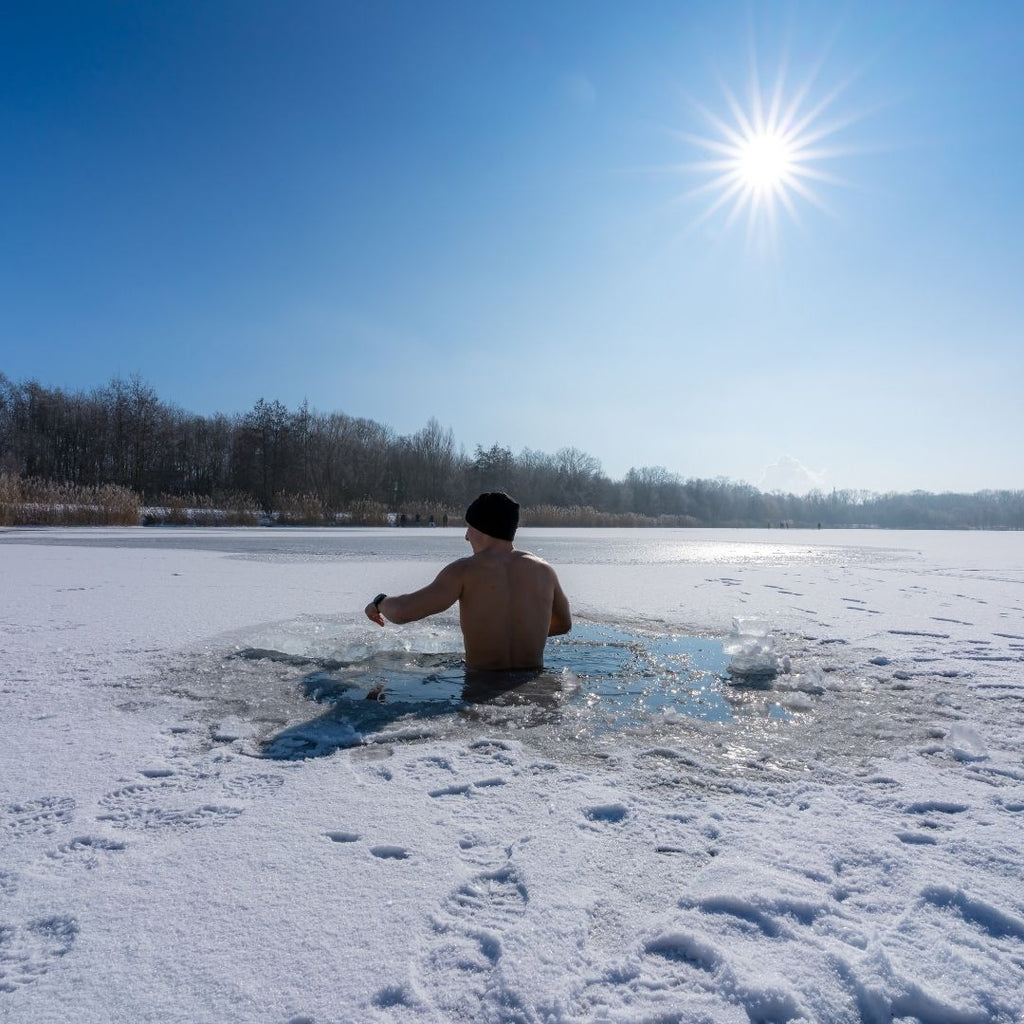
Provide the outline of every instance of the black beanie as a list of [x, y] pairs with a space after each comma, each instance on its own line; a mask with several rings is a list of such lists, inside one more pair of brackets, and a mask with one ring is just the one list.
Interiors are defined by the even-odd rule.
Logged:
[[465, 520], [468, 524], [486, 535], [503, 540], [512, 541], [518, 526], [520, 505], [504, 492], [487, 492], [478, 496], [470, 505], [465, 514]]

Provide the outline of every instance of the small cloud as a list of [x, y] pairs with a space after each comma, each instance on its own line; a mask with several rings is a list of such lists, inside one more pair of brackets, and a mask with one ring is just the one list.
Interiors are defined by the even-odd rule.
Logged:
[[765, 492], [779, 492], [803, 495], [813, 490], [822, 490], [826, 488], [825, 470], [812, 470], [793, 457], [786, 455], [764, 469], [758, 487]]
[[573, 106], [588, 109], [595, 105], [597, 97], [596, 89], [589, 77], [581, 73], [566, 73], [561, 76], [559, 85], [562, 97]]

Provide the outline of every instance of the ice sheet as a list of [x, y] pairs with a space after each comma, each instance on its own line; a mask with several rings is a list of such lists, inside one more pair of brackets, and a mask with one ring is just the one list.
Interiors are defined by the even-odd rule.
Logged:
[[[458, 535], [394, 538], [386, 531], [330, 535], [328, 551], [312, 531], [160, 531], [102, 531], [0, 532], [0, 699], [0, 1015], [30, 1021], [344, 1021], [839, 1020], [1014, 1021], [1024, 1014], [1020, 967], [1024, 959], [1022, 703], [1024, 699], [1024, 544], [1020, 535], [808, 533], [776, 539], [754, 531], [650, 534], [536, 530], [521, 541], [552, 559], [580, 617], [632, 632], [728, 638], [734, 617], [764, 622], [779, 666], [768, 688], [729, 688], [740, 714], [718, 722], [665, 712], [639, 727], [589, 735], [486, 718], [450, 734], [427, 721], [391, 722], [391, 735], [303, 761], [254, 758], [263, 728], [283, 713], [275, 694], [310, 666], [234, 657], [228, 686], [222, 668], [237, 651], [259, 647], [329, 659], [338, 629], [419, 657], [455, 657], [451, 622], [379, 631], [358, 619], [370, 595], [417, 587], [461, 548]], [[759, 713], [769, 702], [786, 705], [786, 720]]]

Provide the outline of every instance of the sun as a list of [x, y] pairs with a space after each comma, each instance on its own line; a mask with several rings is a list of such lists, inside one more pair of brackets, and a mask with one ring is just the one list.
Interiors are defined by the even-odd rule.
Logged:
[[684, 199], [702, 198], [710, 201], [693, 223], [694, 228], [721, 213], [728, 229], [745, 214], [749, 235], [775, 246], [780, 209], [795, 223], [801, 224], [801, 208], [808, 205], [832, 214], [822, 194], [826, 186], [849, 184], [822, 166], [832, 159], [854, 151], [836, 146], [830, 139], [860, 116], [835, 117], [830, 112], [848, 82], [816, 96], [815, 84], [820, 62], [802, 85], [787, 92], [787, 61], [782, 61], [771, 89], [762, 89], [755, 61], [752, 57], [746, 103], [742, 102], [724, 82], [720, 83], [728, 112], [724, 117], [691, 100], [691, 104], [713, 130], [711, 135], [698, 135], [688, 132], [676, 132], [685, 142], [702, 150], [706, 158], [682, 165], [682, 171], [700, 173], [706, 180], [685, 194]]
[[780, 133], [761, 132], [754, 135], [744, 141], [737, 154], [736, 161], [736, 173], [754, 190], [775, 192], [792, 181], [791, 173], [794, 168], [794, 153], [784, 135]]

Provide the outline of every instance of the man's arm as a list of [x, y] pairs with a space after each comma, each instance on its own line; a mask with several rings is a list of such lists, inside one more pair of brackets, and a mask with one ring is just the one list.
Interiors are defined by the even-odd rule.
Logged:
[[572, 625], [571, 613], [568, 600], [556, 576], [551, 619], [548, 634], [550, 636], [561, 635], [570, 632]]
[[365, 612], [368, 618], [383, 627], [386, 619], [396, 624], [402, 624], [422, 619], [450, 608], [461, 597], [463, 577], [463, 560], [459, 560], [445, 567], [432, 582], [425, 587], [409, 594], [385, 597], [376, 607], [372, 602], [366, 606]]

